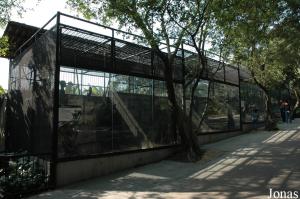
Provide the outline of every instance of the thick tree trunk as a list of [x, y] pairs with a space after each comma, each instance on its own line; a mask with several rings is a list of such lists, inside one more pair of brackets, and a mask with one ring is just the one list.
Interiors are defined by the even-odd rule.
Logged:
[[200, 145], [198, 141], [198, 138], [193, 129], [192, 121], [190, 117], [189, 117], [184, 113], [182, 109], [179, 109], [177, 119], [177, 123], [180, 135], [183, 142], [182, 143], [187, 153], [188, 159], [191, 161], [196, 161], [200, 159], [203, 153], [203, 152], [200, 147]]
[[172, 118], [176, 121], [177, 127], [179, 131], [179, 136], [180, 134], [182, 144], [187, 153], [189, 160], [194, 161], [195, 161], [201, 158], [202, 152], [197, 136], [193, 130], [192, 122], [191, 118], [187, 116], [183, 109], [178, 104], [176, 98], [173, 80], [172, 73], [173, 73], [171, 63], [170, 65], [169, 60], [164, 60], [165, 65], [164, 76], [165, 74], [166, 85], [168, 96], [169, 104], [172, 110]]

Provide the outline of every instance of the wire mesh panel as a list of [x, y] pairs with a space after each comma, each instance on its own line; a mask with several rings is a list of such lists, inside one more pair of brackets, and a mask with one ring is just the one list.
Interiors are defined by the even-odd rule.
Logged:
[[208, 107], [206, 115], [205, 121], [208, 126], [210, 130], [208, 131], [225, 131], [239, 129], [240, 127], [240, 121], [239, 98], [239, 87], [213, 82], [210, 88], [210, 94], [208, 100]]
[[183, 78], [183, 61], [181, 56], [176, 56], [174, 62], [173, 77], [173, 79], [178, 81], [181, 82], [182, 82]]
[[241, 81], [247, 82], [251, 81], [251, 75], [249, 71], [244, 68], [241, 68], [240, 71], [240, 77], [239, 77]]
[[[164, 79], [165, 76], [164, 75], [165, 66], [163, 60], [156, 54], [158, 53], [154, 53], [153, 56], [153, 77], [155, 78], [159, 78]], [[177, 55], [174, 59], [174, 62], [172, 67], [173, 75], [173, 80], [177, 82], [182, 82], [183, 78], [183, 65], [182, 58], [178, 56]]]
[[207, 57], [203, 60], [205, 64], [202, 64], [201, 62], [198, 54], [194, 52], [189, 51], [185, 51], [184, 53], [185, 57], [184, 61], [187, 81], [192, 80], [189, 78], [193, 78], [195, 79], [197, 78], [197, 74], [201, 75], [201, 78], [213, 80], [223, 81], [224, 83], [224, 63]]
[[6, 98], [3, 94], [1, 97], [0, 95], [0, 153], [4, 151], [5, 149], [5, 125], [6, 115], [5, 117], [6, 113]]
[[208, 77], [209, 79], [213, 79], [221, 81], [224, 81], [224, 64], [225, 63], [221, 62], [208, 58], [207, 60], [208, 70], [207, 68]]
[[115, 40], [115, 47], [116, 71], [118, 72], [122, 72], [128, 74], [134, 74], [145, 75], [149, 77], [152, 76], [151, 59], [151, 49], [138, 45], [130, 43], [120, 40]]
[[80, 29], [68, 26], [62, 25], [61, 32], [61, 64], [64, 65], [76, 67], [84, 67], [92, 69], [105, 70], [112, 70], [111, 49], [111, 38], [109, 37], [98, 34]]
[[155, 53], [153, 55], [153, 75], [156, 77], [163, 78], [164, 76], [164, 64], [161, 58]]
[[112, 104], [108, 97], [108, 92], [111, 76], [105, 72], [86, 70], [88, 69], [65, 67], [60, 67], [60, 80], [59, 103], [59, 118], [58, 141], [58, 158], [66, 157], [112, 152]]
[[8, 105], [8, 115], [7, 126], [8, 132], [7, 137], [8, 141], [7, 146], [10, 151], [26, 150], [27, 151], [42, 153], [51, 152], [51, 144], [53, 127], [52, 126], [54, 81], [54, 75], [56, 56], [56, 35], [53, 30], [49, 30], [42, 36], [30, 47], [21, 54], [12, 62], [10, 82], [12, 82], [9, 92]]
[[186, 99], [185, 97], [188, 114], [192, 108], [192, 120], [194, 127], [197, 132], [204, 133], [225, 131], [232, 130], [236, 130], [240, 129], [240, 120], [239, 97], [239, 88], [236, 86], [232, 86], [207, 80], [200, 80], [194, 92], [194, 97], [193, 104], [191, 104], [191, 88], [186, 89]]
[[233, 67], [229, 65], [226, 65], [225, 68], [225, 81], [229, 83], [231, 83], [237, 85], [239, 84], [239, 78], [238, 69]]
[[265, 101], [263, 92], [259, 87], [252, 83], [243, 81], [242, 83], [241, 81], [241, 106], [242, 122], [246, 123], [251, 122], [252, 122], [252, 118], [251, 118], [254, 111], [257, 110], [258, 118], [259, 121], [264, 121], [265, 115]]
[[167, 92], [165, 86], [165, 82], [141, 77], [124, 75], [90, 70], [79, 68], [64, 67], [60, 67], [60, 95], [59, 118], [58, 147], [58, 154], [59, 158], [96, 154], [152, 148], [169, 145], [177, 143], [170, 128], [171, 120], [170, 116], [171, 114], [167, 97]]

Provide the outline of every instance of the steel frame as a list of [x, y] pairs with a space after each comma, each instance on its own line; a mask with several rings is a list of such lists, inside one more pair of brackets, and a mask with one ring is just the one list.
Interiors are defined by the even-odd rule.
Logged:
[[[118, 32], [130, 35], [135, 37], [144, 38], [140, 36], [120, 30], [105, 26], [92, 22], [72, 16], [59, 12], [55, 15], [41, 28], [29, 39], [21, 46], [17, 50], [16, 54], [21, 54], [26, 48], [30, 42], [34, 42], [39, 35], [50, 22], [56, 18], [56, 24], [55, 28], [56, 32], [56, 58], [54, 80], [54, 89], [53, 94], [54, 98], [53, 105], [53, 128], [52, 145], [51, 172], [51, 183], [52, 187], [56, 187], [56, 171], [57, 163], [63, 161], [68, 161], [78, 159], [92, 158], [99, 157], [115, 155], [137, 152], [156, 150], [164, 148], [173, 147], [179, 146], [177, 144], [173, 145], [164, 147], [160, 147], [149, 149], [141, 149], [132, 151], [116, 152], [105, 154], [94, 155], [90, 155], [82, 156], [74, 158], [66, 158], [58, 159], [57, 149], [58, 145], [58, 138], [59, 96], [59, 83], [60, 77], [61, 55], [61, 46], [62, 28], [67, 26], [61, 23], [61, 16], [67, 17], [91, 24], [96, 25], [108, 29], [112, 30], [111, 43], [111, 56], [112, 70], [104, 72], [116, 72], [116, 57], [115, 42], [120, 40], [114, 37], [116, 31]], [[203, 77], [202, 79], [220, 83], [240, 88], [239, 89], [239, 107], [241, 112], [240, 74], [240, 70], [241, 69], [237, 68], [238, 72], [238, 85], [230, 82], [226, 82], [225, 66], [224, 69], [224, 81], [219, 80], [215, 79], [210, 79], [207, 77]], [[152, 75], [145, 75], [132, 73], [122, 72], [118, 72], [118, 74], [131, 75], [138, 75], [139, 77], [143, 77], [160, 80], [165, 79], [160, 77], [155, 77], [154, 72], [154, 54], [153, 50], [149, 49], [151, 53], [151, 66]], [[185, 80], [186, 67], [185, 64], [185, 54], [184, 45], [182, 44], [179, 50], [182, 52], [180, 58], [182, 66], [182, 80], [175, 80], [174, 83], [184, 84]], [[233, 132], [242, 130], [241, 113], [240, 115], [240, 125], [239, 129], [219, 131], [200, 134], [201, 135], [215, 134]], [[183, 92], [183, 101], [185, 98], [185, 92]], [[94, 35], [98, 35], [97, 33], [89, 32]]]

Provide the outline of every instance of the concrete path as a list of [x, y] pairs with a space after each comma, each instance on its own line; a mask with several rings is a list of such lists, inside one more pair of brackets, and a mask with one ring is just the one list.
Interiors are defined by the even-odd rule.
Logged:
[[59, 199], [94, 199], [98, 198], [113, 199], [117, 199], [128, 198], [132, 199], [141, 198], [155, 198], [159, 199], [172, 198], [204, 198], [211, 199], [216, 198], [221, 199], [244, 198], [268, 198], [269, 194], [269, 187], [274, 190], [297, 191], [300, 193], [300, 119], [291, 124], [282, 124], [279, 131], [269, 132], [260, 131], [242, 135], [212, 144], [204, 146], [208, 151], [210, 157], [196, 163], [188, 163], [171, 160], [167, 160], [111, 175], [87, 181], [53, 191], [50, 191], [30, 198], [35, 199], [39, 198], [44, 199], [52, 198]]

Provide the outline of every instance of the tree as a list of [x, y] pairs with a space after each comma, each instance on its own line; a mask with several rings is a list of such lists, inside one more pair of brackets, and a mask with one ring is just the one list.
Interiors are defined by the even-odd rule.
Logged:
[[[177, 125], [181, 138], [183, 144], [191, 159], [197, 159], [202, 152], [196, 135], [193, 129], [191, 118], [191, 114], [187, 115], [176, 97], [173, 81], [174, 62], [180, 47], [184, 39], [189, 39], [197, 50], [199, 61], [197, 66], [202, 66], [202, 69], [198, 70], [197, 75], [193, 78], [197, 78], [196, 81], [192, 80], [193, 88], [196, 88], [199, 81], [200, 74], [206, 64], [206, 59], [203, 51], [206, 35], [202, 33], [207, 32], [206, 24], [209, 15], [207, 13], [208, 1], [196, 0], [198, 1], [168, 0], [152, 0], [154, 1], [140, 0], [133, 1], [127, 0], [116, 0], [94, 1], [92, 2], [84, 0], [67, 0], [70, 6], [75, 8], [87, 18], [95, 18], [102, 22], [110, 22], [113, 20], [118, 22], [121, 28], [125, 28], [129, 31], [140, 31], [144, 35], [146, 43], [150, 46], [156, 55], [161, 59], [164, 64], [163, 69], [168, 96], [169, 103], [171, 107], [173, 120], [173, 126]], [[162, 48], [161, 42], [164, 42], [165, 52]]]
[[300, 37], [300, 1], [285, 0], [281, 0], [279, 5], [278, 12], [280, 12], [280, 23], [278, 23], [273, 33], [278, 42], [277, 49], [276, 53], [274, 53], [274, 59], [277, 63], [285, 66], [285, 75], [286, 73], [285, 83], [286, 87], [290, 90], [292, 95], [296, 100], [292, 109], [293, 115], [300, 104], [300, 48], [299, 50], [300, 43], [299, 39], [295, 39]]
[[8, 41], [8, 37], [3, 36], [5, 37], [0, 37], [0, 57], [3, 56], [5, 56], [9, 49]]
[[[0, 3], [0, 28], [4, 27], [11, 18], [13, 11], [14, 11], [21, 17], [23, 16], [21, 15], [29, 9], [24, 8], [24, 4], [25, 0], [1, 0]], [[0, 56], [5, 56], [8, 50], [8, 39], [10, 38], [4, 37], [0, 37]], [[40, 0], [37, 0], [37, 2], [40, 2]]]
[[284, 66], [278, 64], [274, 64], [272, 53], [276, 47], [276, 41], [271, 39], [274, 26], [279, 21], [280, 17], [278, 10], [278, 5], [277, 1], [265, 1], [255, 0], [251, 1], [241, 0], [219, 0], [216, 4], [215, 12], [218, 28], [220, 28], [224, 36], [227, 41], [228, 45], [226, 50], [232, 55], [236, 63], [239, 63], [250, 71], [253, 81], [264, 91], [266, 104], [266, 109], [265, 128], [268, 130], [272, 130], [277, 128], [272, 111], [271, 96], [271, 90], [282, 83], [285, 76], [284, 71], [283, 73]]
[[23, 14], [26, 10], [23, 6], [23, 4], [25, 0], [1, 0], [0, 5], [0, 27], [1, 27], [5, 26], [8, 21], [10, 20], [12, 13], [13, 10], [15, 10], [19, 16], [22, 16], [22, 12]]
[[5, 93], [5, 91], [1, 85], [0, 86], [0, 96], [4, 95]]
[[5, 93], [6, 93], [2, 86], [0, 84], [0, 108], [2, 107], [3, 101], [4, 103]]

